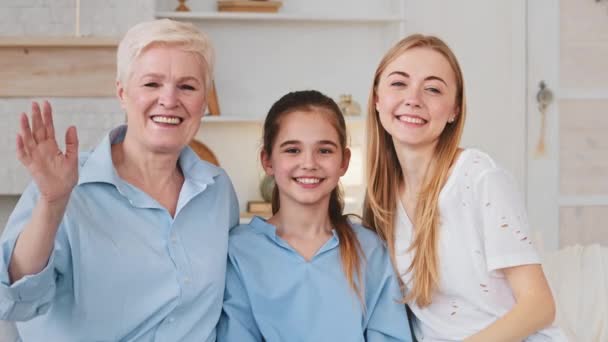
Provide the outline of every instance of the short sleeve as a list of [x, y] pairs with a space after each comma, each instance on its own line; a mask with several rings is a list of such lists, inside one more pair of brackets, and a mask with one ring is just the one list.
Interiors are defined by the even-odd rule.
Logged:
[[502, 268], [528, 264], [539, 264], [540, 260], [533, 244], [523, 199], [518, 189], [517, 183], [509, 173], [499, 168], [493, 168], [480, 174], [475, 184], [475, 192], [479, 213], [478, 217], [481, 228], [482, 242], [484, 246], [488, 273]]

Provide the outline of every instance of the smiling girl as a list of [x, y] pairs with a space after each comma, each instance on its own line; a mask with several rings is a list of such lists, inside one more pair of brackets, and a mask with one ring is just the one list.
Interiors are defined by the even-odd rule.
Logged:
[[223, 311], [218, 328], [218, 341], [412, 341], [404, 305], [397, 301], [400, 296], [399, 287], [386, 250], [375, 234], [359, 225], [350, 222], [342, 212], [343, 204], [338, 183], [341, 176], [345, 174], [349, 165], [350, 151], [346, 146], [346, 131], [344, 119], [335, 101], [316, 91], [300, 91], [287, 94], [272, 106], [265, 121], [261, 157], [264, 170], [276, 180], [273, 198], [273, 216], [267, 220], [256, 217], [248, 224], [231, 230], [229, 246], [229, 261]]
[[368, 189], [363, 221], [370, 224], [386, 242], [407, 293], [404, 297], [415, 316], [413, 328], [418, 341], [563, 341], [563, 336], [559, 330], [550, 326], [554, 318], [555, 305], [537, 254], [531, 241], [525, 210], [513, 178], [481, 150], [459, 148], [466, 113], [463, 75], [454, 54], [444, 42], [433, 36], [413, 35], [402, 40], [387, 53], [376, 70], [368, 110]]

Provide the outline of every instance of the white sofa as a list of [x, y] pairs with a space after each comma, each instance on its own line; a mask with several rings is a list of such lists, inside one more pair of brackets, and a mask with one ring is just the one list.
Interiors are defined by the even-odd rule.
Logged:
[[557, 251], [543, 254], [543, 267], [553, 292], [557, 305], [557, 312], [556, 323], [561, 327], [572, 342], [608, 342], [608, 247], [595, 244], [586, 246], [577, 245], [563, 248]]

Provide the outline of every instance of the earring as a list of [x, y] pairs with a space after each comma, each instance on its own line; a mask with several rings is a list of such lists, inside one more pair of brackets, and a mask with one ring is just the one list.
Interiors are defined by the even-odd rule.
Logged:
[[455, 117], [453, 115], [450, 119], [449, 117], [448, 123], [453, 123], [455, 121]]

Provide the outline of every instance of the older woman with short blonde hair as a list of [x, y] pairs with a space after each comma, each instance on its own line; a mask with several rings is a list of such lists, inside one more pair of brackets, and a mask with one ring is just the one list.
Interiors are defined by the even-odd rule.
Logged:
[[66, 151], [60, 150], [56, 141], [50, 103], [32, 105], [31, 121], [25, 113], [20, 118], [20, 131], [16, 141], [18, 158], [31, 174], [33, 181], [24, 192], [9, 220], [0, 242], [0, 319], [19, 321], [18, 329], [23, 341], [124, 341], [215, 341], [215, 326], [220, 316], [224, 286], [228, 230], [238, 222], [238, 205], [231, 182], [223, 170], [199, 159], [187, 145], [196, 134], [206, 105], [206, 96], [213, 70], [213, 50], [206, 36], [192, 25], [168, 20], [158, 20], [139, 24], [128, 31], [118, 47], [117, 96], [127, 115], [127, 124], [115, 128], [90, 152], [78, 154], [78, 139], [75, 127], [69, 127], [65, 135]]

